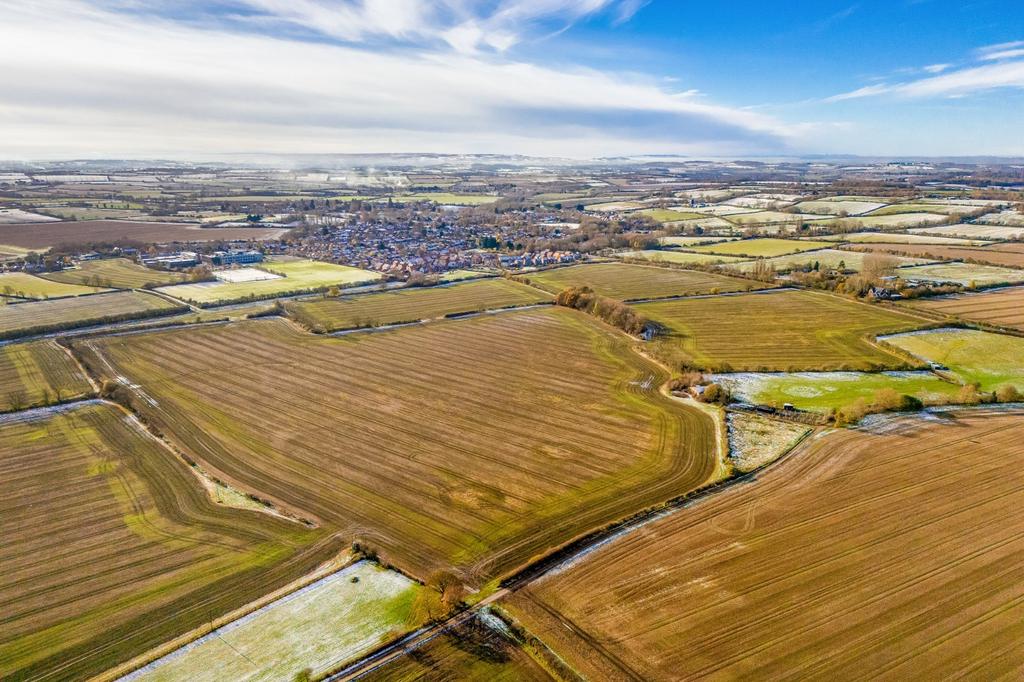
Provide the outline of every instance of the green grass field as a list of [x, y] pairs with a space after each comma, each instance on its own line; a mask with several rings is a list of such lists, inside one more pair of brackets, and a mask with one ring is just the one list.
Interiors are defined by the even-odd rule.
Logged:
[[636, 212], [637, 215], [643, 215], [651, 218], [657, 222], [661, 223], [672, 222], [701, 218], [703, 217], [700, 213], [684, 212], [675, 210], [659, 208], [642, 209]]
[[248, 282], [205, 282], [184, 284], [162, 287], [160, 291], [172, 296], [201, 306], [255, 299], [269, 298], [291, 294], [320, 291], [333, 286], [343, 287], [375, 282], [382, 278], [381, 274], [352, 267], [302, 259], [269, 259], [258, 265], [261, 269], [280, 275], [281, 278]]
[[715, 375], [713, 380], [730, 389], [734, 398], [754, 404], [768, 405], [780, 408], [787, 402], [802, 410], [826, 411], [846, 406], [861, 398], [871, 401], [877, 390], [892, 389], [900, 393], [914, 396], [927, 403], [942, 403], [955, 397], [960, 389], [960, 385], [945, 381], [928, 371], [884, 372], [879, 373], [849, 372], [746, 373]]
[[217, 682], [230, 679], [235, 682], [260, 682], [289, 681], [307, 667], [317, 676], [359, 656], [419, 624], [412, 621], [414, 601], [425, 588], [402, 575], [362, 561], [276, 602], [250, 616], [222, 628], [216, 634], [187, 649], [168, 656], [131, 678], [132, 682]]
[[674, 369], [687, 365], [715, 371], [779, 371], [898, 368], [908, 363], [870, 342], [874, 335], [918, 328], [926, 323], [918, 318], [825, 294], [799, 290], [782, 291], [656, 302], [634, 305], [637, 311], [665, 327], [665, 331], [645, 346], [650, 352]]
[[449, 315], [551, 302], [552, 297], [529, 286], [501, 278], [490, 278], [443, 286], [399, 289], [392, 291], [310, 301], [286, 303], [289, 314], [312, 330], [325, 331], [364, 327], [370, 327], [442, 317]]
[[487, 273], [472, 270], [458, 269], [443, 273], [438, 277], [438, 281], [447, 283], [479, 278], [486, 276]]
[[623, 301], [651, 298], [742, 291], [765, 288], [763, 283], [699, 271], [671, 269], [662, 267], [617, 263], [598, 263], [559, 268], [533, 273], [528, 277], [533, 285], [555, 294], [570, 286], [588, 286], [599, 294]]
[[103, 291], [103, 288], [53, 281], [22, 272], [0, 273], [0, 295], [34, 299], [49, 299], [78, 296]]
[[793, 240], [773, 238], [758, 238], [686, 247], [688, 251], [694, 252], [754, 258], [768, 258], [815, 250], [831, 246], [829, 242], [808, 240]]
[[1024, 338], [975, 330], [961, 329], [941, 329], [911, 334], [903, 334], [884, 337], [885, 341], [930, 362], [936, 362], [947, 367], [967, 383], [979, 383], [981, 390], [992, 391], [1004, 385], [1013, 385], [1024, 392]]
[[[664, 246], [671, 247], [687, 247], [712, 243], [720, 243], [736, 239], [738, 238], [707, 236], [669, 236], [659, 238], [659, 243]], [[728, 222], [724, 224], [728, 227]]]
[[625, 251], [615, 255], [625, 258], [634, 258], [657, 262], [661, 262], [681, 264], [709, 264], [738, 262], [744, 260], [743, 258], [706, 254], [685, 252], [669, 250], [643, 250], [639, 251]]
[[945, 215], [961, 215], [977, 211], [981, 207], [933, 203], [905, 203], [901, 204], [894, 204], [877, 209], [870, 213], [870, 216], [874, 216], [897, 215], [911, 213], [935, 213]]
[[187, 274], [176, 272], [154, 270], [122, 258], [81, 262], [76, 268], [42, 275], [47, 280], [69, 284], [87, 285], [126, 289], [181, 283], [187, 279]]

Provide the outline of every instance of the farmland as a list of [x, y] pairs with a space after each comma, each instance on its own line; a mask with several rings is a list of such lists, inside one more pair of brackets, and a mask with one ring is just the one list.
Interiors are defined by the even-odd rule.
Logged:
[[[903, 213], [892, 215], [879, 215], [857, 216], [838, 219], [847, 224], [856, 224], [863, 228], [889, 228], [893, 229], [917, 227], [940, 224], [949, 220], [949, 216], [932, 213]], [[827, 224], [836, 222], [836, 218], [829, 220], [816, 221], [815, 224]]]
[[445, 205], [470, 206], [487, 205], [497, 201], [501, 198], [493, 195], [471, 194], [460, 194], [436, 192], [426, 192], [403, 195], [396, 195], [393, 197], [395, 201], [426, 201]]
[[739, 256], [751, 258], [766, 258], [816, 250], [830, 246], [829, 242], [806, 240], [791, 240], [771, 238], [732, 241], [724, 243], [701, 245], [686, 248], [690, 251], [704, 253], [711, 253], [729, 256]]
[[318, 675], [360, 655], [409, 628], [415, 599], [424, 588], [400, 574], [367, 562], [362, 562], [342, 570], [217, 631], [216, 635], [165, 658], [129, 677], [127, 682], [216, 682], [227, 679], [239, 682], [290, 680], [304, 668]]
[[975, 223], [917, 229], [910, 231], [915, 234], [933, 235], [959, 237], [977, 239], [1007, 239], [1024, 238], [1024, 227], [1016, 227], [993, 224], [979, 224]]
[[806, 370], [894, 368], [907, 363], [871, 343], [873, 335], [917, 328], [925, 323], [920, 319], [829, 295], [797, 290], [785, 290], [741, 295], [667, 301], [634, 305], [637, 311], [665, 327], [665, 331], [648, 344], [649, 351], [673, 368], [688, 365], [721, 371], [744, 370], [789, 371]]
[[893, 421], [885, 431], [842, 430], [807, 442], [791, 457], [760, 476], [755, 484], [738, 486], [599, 548], [567, 570], [545, 578], [512, 595], [512, 614], [578, 670], [591, 679], [734, 679], [738, 678], [891, 679], [1015, 678], [1024, 662], [1024, 655], [1016, 645], [1024, 634], [1024, 587], [1017, 578], [1024, 569], [1024, 526], [1016, 511], [1024, 502], [1024, 422], [1020, 413], [963, 413], [943, 417]]
[[758, 282], [697, 271], [671, 269], [651, 266], [616, 263], [601, 263], [558, 268], [534, 273], [529, 276], [532, 284], [552, 293], [574, 286], [588, 286], [599, 294], [623, 301], [651, 298], [740, 291], [765, 288], [764, 284]]
[[674, 222], [703, 217], [698, 213], [686, 212], [675, 210], [659, 208], [650, 208], [637, 211], [637, 214], [646, 216], [659, 223]]
[[859, 232], [860, 233], [830, 235], [821, 237], [824, 241], [855, 243], [912, 244], [910, 245], [929, 244], [952, 246], [981, 246], [990, 243], [984, 240], [937, 236], [926, 233], [874, 232]]
[[34, 299], [45, 299], [78, 296], [100, 292], [101, 288], [52, 281], [21, 272], [0, 273], [0, 295]]
[[91, 392], [91, 386], [68, 354], [52, 341], [39, 341], [29, 343], [0, 346], [0, 412], [27, 408], [84, 395]]
[[988, 248], [969, 248], [952, 246], [932, 245], [885, 244], [860, 244], [847, 247], [861, 251], [868, 252], [897, 253], [908, 256], [942, 261], [961, 260], [1013, 268], [1024, 268], [1024, 253], [1007, 252]]
[[281, 276], [277, 278], [253, 281], [227, 282], [223, 281], [180, 284], [161, 288], [160, 291], [174, 297], [204, 306], [324, 290], [332, 286], [342, 287], [375, 282], [382, 278], [381, 274], [353, 267], [300, 259], [269, 260], [262, 263], [259, 268]]
[[946, 366], [966, 383], [977, 383], [982, 391], [992, 391], [1004, 385], [1013, 385], [1024, 392], [1024, 338], [969, 329], [940, 329], [921, 332], [888, 336], [885, 341], [925, 360]]
[[292, 303], [287, 304], [287, 308], [296, 320], [317, 331], [331, 331], [350, 328], [369, 327], [443, 317], [447, 315], [552, 302], [551, 297], [526, 285], [504, 279], [494, 278], [426, 288], [411, 288], [379, 293]]
[[[846, 251], [835, 249], [822, 249], [810, 252], [794, 254], [767, 259], [762, 261], [781, 272], [810, 267], [817, 262], [820, 268], [858, 271], [863, 268], [865, 256], [864, 252]], [[909, 258], [896, 256], [892, 258], [898, 266], [924, 264], [930, 262], [924, 259]], [[751, 271], [756, 265], [757, 261], [746, 261], [739, 263], [729, 263], [727, 267], [734, 267], [742, 271]]]
[[948, 282], [955, 283], [965, 286], [994, 286], [1002, 284], [1016, 284], [1024, 282], [1024, 270], [1001, 267], [959, 262], [921, 265], [900, 269], [897, 274], [906, 279], [924, 280], [936, 282]]
[[0, 485], [3, 501], [4, 541], [0, 546], [0, 602], [6, 624], [0, 640], [0, 676], [9, 679], [83, 679], [203, 623], [301, 575], [342, 548], [335, 542], [325, 542], [323, 533], [261, 513], [216, 506], [186, 466], [130, 422], [118, 408], [90, 402], [46, 415], [12, 417], [0, 421]]
[[834, 200], [830, 201], [822, 200], [820, 201], [807, 201], [797, 204], [796, 209], [803, 213], [841, 215], [839, 214], [859, 215], [882, 209], [886, 204], [869, 201], [847, 200]]
[[738, 225], [751, 225], [781, 223], [795, 223], [804, 220], [811, 220], [829, 218], [830, 216], [815, 214], [800, 214], [777, 211], [759, 211], [754, 212], [725, 215], [727, 220]]
[[706, 414], [665, 398], [657, 389], [668, 377], [656, 366], [629, 351], [629, 339], [574, 310], [544, 308], [343, 337], [313, 337], [275, 319], [77, 342], [94, 371], [129, 377], [132, 404], [202, 465], [242, 491], [257, 491], [280, 506], [374, 546], [391, 563], [419, 575], [450, 566], [477, 586], [589, 529], [684, 492], [709, 480], [716, 470], [713, 421]]
[[161, 223], [155, 222], [98, 220], [94, 221], [80, 221], [12, 224], [0, 225], [0, 245], [7, 245], [40, 251], [62, 244], [121, 240], [126, 239], [144, 242], [197, 242], [242, 239], [274, 239], [286, 231], [282, 229], [248, 228], [202, 228], [198, 226], [180, 223]]
[[1024, 331], [1024, 287], [1013, 287], [1001, 289], [955, 296], [915, 300], [910, 303], [913, 307], [957, 317], [970, 321], [1015, 328]]
[[11, 304], [0, 306], [0, 340], [116, 321], [165, 315], [184, 310], [185, 306], [177, 305], [156, 295], [140, 292], [123, 291], [102, 294], [25, 303]]
[[730, 458], [737, 469], [742, 472], [750, 471], [773, 462], [791, 448], [810, 431], [810, 427], [776, 419], [771, 419], [758, 414], [736, 411], [731, 411], [727, 417]]
[[436, 680], [478, 682], [554, 682], [557, 678], [553, 677], [526, 652], [524, 644], [516, 640], [503, 624], [492, 624], [496, 617], [487, 613], [479, 615], [431, 640], [424, 645], [386, 664], [363, 678], [372, 682], [426, 682]]
[[139, 288], [179, 283], [187, 279], [187, 275], [182, 273], [155, 270], [121, 258], [116, 258], [81, 262], [75, 269], [69, 269], [44, 275], [48, 280], [70, 284], [100, 286], [111, 288]]
[[660, 238], [659, 242], [664, 246], [673, 247], [686, 247], [703, 244], [728, 241], [732, 238], [705, 236], [668, 236]]
[[901, 214], [930, 212], [945, 215], [962, 215], [974, 212], [984, 208], [980, 207], [953, 204], [935, 203], [906, 203], [904, 204], [895, 204], [880, 208], [870, 213], [871, 216], [897, 215]]
[[851, 372], [742, 373], [715, 375], [714, 380], [729, 389], [736, 399], [749, 403], [782, 407], [787, 402], [802, 410], [826, 411], [846, 406], [861, 398], [871, 403], [876, 392], [886, 389], [913, 396], [927, 403], [948, 402], [955, 398], [960, 388], [958, 384], [943, 380], [931, 372], [922, 371], [898, 372], [871, 373]]
[[716, 255], [665, 250], [643, 250], [639, 251], [626, 251], [616, 255], [627, 258], [634, 258], [656, 262], [661, 262], [679, 264], [710, 264], [740, 262], [743, 258]]

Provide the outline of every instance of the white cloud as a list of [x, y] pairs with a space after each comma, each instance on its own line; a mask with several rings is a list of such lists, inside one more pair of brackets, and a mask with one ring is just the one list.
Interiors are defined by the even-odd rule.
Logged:
[[[291, 40], [184, 24], [143, 14], [115, 12], [72, 0], [38, 0], [4, 9], [4, 40], [0, 41], [0, 152], [6, 156], [107, 156], [154, 155], [180, 157], [232, 152], [375, 152], [398, 151], [496, 152], [584, 156], [655, 151], [664, 153], [727, 154], [782, 150], [798, 130], [754, 112], [710, 104], [687, 93], [675, 94], [651, 78], [604, 73], [580, 68], [557, 69], [501, 57], [428, 48], [395, 50]], [[591, 11], [601, 0], [503, 2], [504, 10], [526, 18], [559, 6], [580, 14]], [[449, 40], [475, 43], [475, 35], [452, 35]], [[288, 0], [297, 11], [312, 12], [317, 8]], [[406, 24], [390, 28], [399, 34], [417, 30]], [[372, 12], [363, 16], [369, 26], [377, 22]]]
[[923, 70], [928, 73], [937, 74], [947, 70], [954, 65], [947, 63], [937, 63], [939, 64], [934, 64], [923, 67]]
[[996, 44], [983, 47], [977, 50], [978, 58], [982, 60], [1000, 60], [1024, 56], [1024, 41], [1013, 41]]

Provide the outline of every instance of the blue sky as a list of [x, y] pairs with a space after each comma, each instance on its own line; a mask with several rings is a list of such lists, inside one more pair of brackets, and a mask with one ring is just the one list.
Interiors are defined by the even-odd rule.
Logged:
[[581, 157], [613, 155], [680, 154], [700, 157], [815, 154], [912, 155], [1024, 155], [1024, 3], [1005, 0], [790, 1], [785, 3], [645, 0], [220, 0], [216, 2], [141, 0], [0, 0], [0, 158], [145, 156], [196, 158], [231, 152], [479, 152]]

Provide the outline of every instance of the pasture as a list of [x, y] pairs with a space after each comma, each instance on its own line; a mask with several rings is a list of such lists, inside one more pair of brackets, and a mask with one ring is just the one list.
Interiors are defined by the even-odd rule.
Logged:
[[661, 208], [651, 208], [638, 211], [635, 214], [646, 216], [659, 223], [675, 222], [692, 219], [701, 218], [701, 214]]
[[272, 279], [235, 282], [216, 281], [181, 284], [159, 288], [162, 293], [202, 306], [206, 306], [326, 290], [333, 286], [344, 287], [371, 283], [383, 279], [381, 274], [353, 267], [301, 259], [277, 259], [265, 260], [259, 268], [280, 276]]
[[977, 222], [990, 225], [995, 225], [1012, 227], [1024, 229], [1024, 214], [1016, 210], [1011, 209], [983, 216]]
[[70, 356], [53, 341], [48, 340], [0, 346], [0, 412], [18, 410], [70, 399], [91, 393], [92, 389], [87, 379]]
[[915, 317], [821, 293], [799, 290], [781, 290], [747, 294], [636, 304], [637, 312], [662, 325], [665, 329], [644, 347], [672, 368], [691, 366], [716, 371], [748, 370], [778, 371], [897, 368], [907, 363], [872, 343], [872, 336], [921, 327], [925, 322]]
[[942, 215], [935, 213], [903, 213], [905, 214], [887, 215], [853, 216], [845, 218], [815, 221], [815, 225], [822, 224], [826, 225], [841, 221], [847, 224], [855, 224], [863, 228], [896, 229], [917, 227], [940, 224], [948, 220], [949, 216]]
[[775, 238], [758, 238], [733, 241], [723, 243], [709, 244], [686, 247], [688, 251], [702, 253], [711, 253], [721, 255], [751, 258], [768, 258], [815, 250], [831, 246], [829, 242], [809, 240], [791, 240]]
[[993, 391], [1004, 385], [1013, 385], [1024, 393], [1024, 338], [969, 329], [956, 329], [948, 328], [883, 337], [885, 341], [929, 362], [935, 362], [947, 367], [966, 383], [977, 383], [982, 391]]
[[908, 302], [912, 307], [956, 317], [975, 322], [1013, 328], [1024, 331], [1024, 287], [1012, 287], [1000, 289], [952, 296], [918, 299]]
[[656, 262], [660, 262], [680, 264], [698, 264], [702, 265], [740, 262], [742, 258], [708, 254], [684, 252], [669, 250], [642, 250], [638, 251], [625, 251], [615, 255], [625, 258], [634, 258]]
[[531, 633], [545, 640], [568, 664], [590, 679], [1013, 679], [1024, 665], [1024, 651], [1017, 645], [1024, 633], [1024, 521], [1016, 511], [1024, 504], [1024, 414], [964, 412], [928, 418], [885, 418], [885, 430], [841, 430], [805, 442], [793, 456], [760, 474], [755, 482], [731, 488], [605, 544], [566, 570], [548, 576], [513, 594], [507, 607]]
[[292, 317], [312, 330], [320, 332], [418, 321], [465, 313], [551, 302], [553, 297], [523, 284], [500, 278], [491, 278], [450, 285], [421, 288], [407, 288], [384, 292], [317, 300], [290, 302], [285, 305]]
[[909, 231], [914, 234], [946, 236], [973, 239], [987, 239], [996, 240], [1024, 238], [1024, 227], [1017, 227], [994, 224], [984, 224], [975, 223], [971, 224], [964, 224], [916, 229]]
[[477, 206], [491, 204], [496, 202], [502, 198], [494, 195], [474, 194], [459, 194], [440, 192], [423, 192], [410, 194], [396, 195], [392, 198], [397, 202], [424, 201], [444, 205], [467, 206]]
[[95, 372], [128, 376], [132, 404], [188, 454], [238, 490], [255, 492], [281, 507], [377, 549], [387, 562], [419, 576], [450, 567], [477, 587], [566, 542], [578, 534], [690, 490], [706, 482], [716, 472], [715, 426], [709, 415], [666, 398], [658, 391], [667, 373], [630, 350], [631, 340], [581, 312], [548, 307], [340, 337], [309, 336], [276, 317], [226, 325], [94, 339], [76, 343]]
[[0, 678], [41, 680], [86, 679], [221, 615], [293, 580], [343, 548], [322, 532], [260, 513], [215, 505], [189, 468], [113, 406], [92, 401], [48, 413], [0, 417], [0, 494], [3, 504], [4, 543], [0, 543], [0, 604], [6, 620], [0, 642]]
[[600, 263], [557, 268], [533, 273], [529, 276], [531, 284], [554, 294], [566, 288], [576, 286], [588, 286], [599, 294], [621, 301], [743, 291], [766, 288], [764, 283], [694, 270], [683, 270], [652, 266], [617, 263]]
[[0, 295], [22, 298], [35, 299], [48, 299], [79, 296], [103, 291], [103, 288], [49, 280], [22, 272], [0, 273]]
[[155, 270], [122, 258], [116, 258], [81, 262], [74, 268], [42, 275], [49, 280], [69, 284], [100, 286], [111, 288], [131, 289], [173, 284], [185, 281], [189, 275], [185, 273]]
[[[842, 271], [860, 271], [863, 267], [866, 254], [862, 252], [850, 251], [835, 249], [821, 249], [810, 252], [794, 254], [766, 259], [762, 262], [771, 266], [778, 272], [785, 272], [802, 269], [810, 269], [816, 262], [821, 269], [836, 269]], [[898, 267], [928, 263], [928, 260], [894, 256], [893, 260]], [[748, 272], [754, 269], [758, 261], [746, 261], [738, 263], [729, 263], [728, 267]]]
[[791, 213], [779, 211], [766, 211], [768, 210], [744, 213], [736, 213], [724, 216], [728, 221], [738, 225], [745, 226], [782, 223], [794, 223], [819, 219], [829, 218], [830, 216], [818, 214], [805, 214]]
[[234, 682], [292, 680], [301, 670], [308, 669], [316, 676], [354, 659], [419, 623], [410, 623], [417, 594], [426, 589], [398, 573], [368, 562], [360, 562], [320, 580], [206, 636], [200, 642], [178, 651], [127, 677], [125, 682], [217, 682], [230, 679]]
[[957, 204], [937, 203], [912, 203], [893, 204], [871, 212], [871, 216], [895, 215], [913, 213], [935, 213], [949, 216], [951, 215], [960, 216], [984, 209], [984, 207]]
[[733, 238], [710, 236], [668, 236], [659, 238], [659, 243], [664, 246], [673, 247], [688, 247], [698, 245], [728, 241]]
[[897, 273], [900, 277], [910, 280], [920, 280], [938, 283], [953, 283], [968, 287], [975, 286], [989, 286], [1017, 284], [1024, 282], [1024, 270], [962, 262], [918, 265], [900, 269]]
[[799, 203], [795, 208], [802, 213], [815, 214], [846, 215], [856, 216], [882, 209], [887, 204], [873, 201], [847, 200], [839, 199], [835, 200], [812, 200]]
[[287, 230], [281, 229], [251, 228], [202, 228], [197, 225], [181, 223], [165, 223], [142, 221], [127, 221], [98, 220], [94, 221], [68, 221], [42, 223], [0, 224], [0, 244], [13, 246], [42, 252], [59, 244], [89, 242], [111, 242], [124, 239], [150, 243], [190, 242], [275, 239]]
[[930, 404], [950, 402], [958, 393], [961, 386], [941, 379], [929, 371], [891, 371], [875, 373], [852, 372], [741, 373], [714, 375], [713, 380], [731, 391], [734, 398], [743, 402], [780, 408], [788, 402], [798, 409], [825, 412], [846, 406], [862, 398], [870, 403], [878, 390], [891, 389], [902, 395], [910, 395]]
[[0, 339], [8, 339], [106, 323], [164, 315], [185, 310], [184, 306], [175, 304], [157, 295], [132, 291], [121, 291], [110, 293], [16, 304], [0, 305]]

